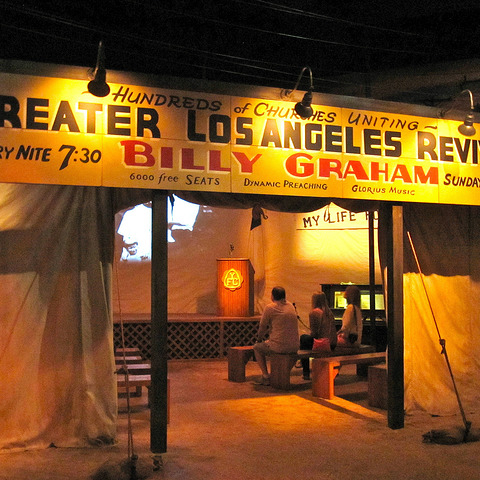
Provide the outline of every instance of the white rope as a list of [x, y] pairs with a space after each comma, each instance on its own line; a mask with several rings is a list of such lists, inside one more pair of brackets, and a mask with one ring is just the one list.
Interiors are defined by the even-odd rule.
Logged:
[[127, 451], [128, 457], [131, 462], [135, 462], [137, 458], [134, 451], [133, 431], [132, 427], [131, 416], [130, 395], [129, 374], [128, 366], [126, 360], [124, 329], [124, 325], [121, 306], [118, 276], [118, 271], [116, 267], [116, 263], [114, 258], [113, 262], [114, 266], [114, 274], [117, 293], [118, 310], [120, 321], [121, 339], [123, 363], [122, 367], [125, 378], [127, 405]]

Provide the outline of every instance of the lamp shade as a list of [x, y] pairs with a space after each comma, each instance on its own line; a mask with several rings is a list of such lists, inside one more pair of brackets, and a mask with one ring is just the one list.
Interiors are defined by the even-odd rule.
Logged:
[[102, 41], [100, 41], [98, 49], [96, 66], [94, 72], [94, 78], [88, 84], [88, 91], [93, 95], [99, 97], [103, 97], [107, 96], [110, 92], [110, 88], [106, 81], [105, 56], [104, 47]]
[[295, 106], [295, 112], [303, 119], [309, 118], [314, 114], [313, 110], [311, 106], [312, 98], [313, 100], [312, 90], [308, 90], [305, 94], [301, 102], [298, 102]]
[[104, 97], [108, 95], [110, 91], [110, 87], [106, 82], [106, 75], [105, 71], [101, 72], [97, 71], [93, 80], [88, 83], [88, 91], [93, 95], [99, 97]]
[[458, 130], [462, 135], [467, 136], [472, 136], [476, 133], [476, 129], [473, 125], [474, 121], [474, 116], [472, 112], [468, 113], [463, 124], [459, 126]]

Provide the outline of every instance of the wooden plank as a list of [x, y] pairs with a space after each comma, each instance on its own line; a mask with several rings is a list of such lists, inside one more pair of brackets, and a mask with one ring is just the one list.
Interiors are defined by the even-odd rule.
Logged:
[[332, 352], [334, 356], [342, 355], [350, 355], [364, 353], [371, 353], [375, 352], [375, 347], [372, 345], [365, 345], [363, 344], [358, 347], [349, 347], [337, 345], [336, 349]]
[[[140, 386], [151, 386], [151, 375], [129, 375], [128, 381], [129, 385], [133, 387]], [[117, 387], [121, 387], [126, 388], [126, 379], [122, 374], [117, 377]]]
[[[144, 363], [140, 364], [129, 364], [127, 365], [127, 369], [130, 374], [136, 375], [140, 374], [142, 375], [147, 374], [151, 374], [151, 364], [147, 363]], [[117, 364], [118, 369], [117, 372], [118, 375], [124, 375], [124, 366], [122, 365], [118, 366]]]
[[349, 355], [319, 358], [317, 362], [329, 362], [336, 363], [340, 365], [345, 365], [363, 363], [368, 363], [376, 359], [385, 361], [386, 357], [386, 352], [376, 352], [372, 353], [368, 353], [355, 355]]
[[135, 347], [128, 347], [124, 348], [118, 347], [119, 348], [115, 348], [115, 355], [117, 356], [121, 356], [124, 354], [128, 356], [140, 356], [142, 355], [140, 349], [139, 349]]
[[331, 356], [333, 352], [324, 351], [320, 351], [302, 350], [298, 350], [296, 355], [297, 359], [312, 358], [327, 357]]
[[125, 352], [126, 354], [130, 353], [131, 354], [140, 354], [140, 349], [137, 347], [116, 347], [115, 350], [115, 352]]
[[117, 365], [125, 363], [130, 364], [139, 363], [143, 363], [144, 359], [140, 356], [135, 356], [130, 355], [125, 357], [121, 356], [115, 356], [115, 362]]

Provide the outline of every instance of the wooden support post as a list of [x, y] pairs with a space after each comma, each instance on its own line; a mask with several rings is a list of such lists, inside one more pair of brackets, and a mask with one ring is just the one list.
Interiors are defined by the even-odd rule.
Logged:
[[404, 239], [403, 216], [403, 207], [384, 204], [381, 211], [384, 216], [385, 239], [386, 277], [388, 336], [388, 350], [387, 354], [388, 374], [388, 426], [393, 429], [404, 428], [404, 329], [403, 306], [403, 247]]
[[167, 324], [168, 320], [167, 309], [168, 254], [167, 231], [167, 194], [163, 191], [153, 190], [152, 219], [152, 250], [151, 283], [151, 377], [150, 406], [151, 410], [150, 429], [150, 448], [153, 454], [161, 454], [167, 451], [168, 396], [167, 339]]
[[369, 313], [370, 321], [370, 333], [371, 343], [377, 350], [378, 342], [376, 324], [376, 292], [375, 269], [375, 249], [374, 226], [374, 219], [375, 211], [372, 210], [368, 212], [369, 250], [369, 283], [370, 293], [369, 291], [370, 305]]

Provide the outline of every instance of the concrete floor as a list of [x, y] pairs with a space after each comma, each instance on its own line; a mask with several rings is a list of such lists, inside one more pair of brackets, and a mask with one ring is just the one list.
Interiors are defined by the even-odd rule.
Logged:
[[[171, 419], [168, 432], [168, 452], [161, 456], [163, 466], [155, 472], [150, 451], [149, 413], [145, 395], [134, 400], [132, 417], [134, 448], [139, 457], [139, 473], [153, 479], [213, 480], [217, 479], [260, 480], [300, 479], [305, 480], [373, 480], [433, 480], [478, 479], [480, 470], [480, 442], [451, 445], [425, 444], [421, 435], [432, 429], [463, 426], [461, 417], [441, 418], [418, 414], [406, 417], [405, 429], [389, 430], [385, 411], [369, 407], [367, 400], [367, 383], [355, 375], [355, 367], [343, 367], [336, 381], [336, 396], [331, 402], [312, 397], [310, 384], [302, 380], [300, 368], [292, 371], [293, 390], [286, 392], [275, 391], [270, 387], [256, 386], [251, 383], [259, 373], [256, 364], [251, 361], [247, 366], [247, 382], [242, 384], [227, 382], [227, 361], [173, 361], [168, 364], [171, 386]], [[106, 462], [114, 466], [106, 468], [110, 475], [101, 478], [120, 480], [127, 478], [114, 471], [127, 456], [127, 422], [124, 408], [125, 400], [120, 400], [119, 441], [116, 446], [87, 449], [51, 449], [0, 454], [0, 480], [65, 480], [88, 479], [99, 473]], [[480, 414], [469, 413], [466, 408], [466, 414], [474, 428], [480, 426]]]

